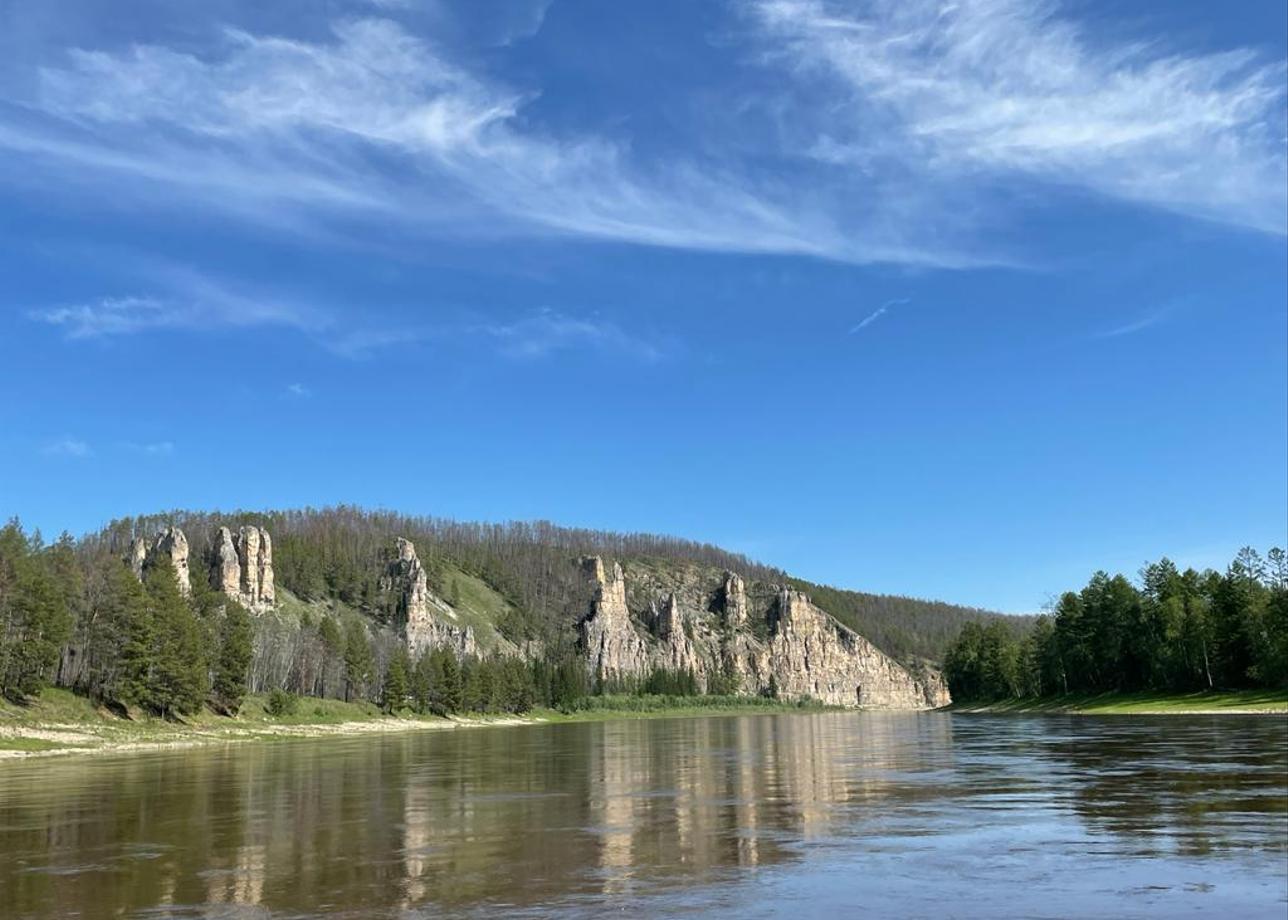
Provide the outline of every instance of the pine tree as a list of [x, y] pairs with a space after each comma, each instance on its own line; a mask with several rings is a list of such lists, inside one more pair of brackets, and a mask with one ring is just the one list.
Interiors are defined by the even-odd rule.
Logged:
[[463, 695], [462, 670], [459, 661], [451, 650], [439, 648], [434, 651], [439, 657], [439, 666], [442, 674], [440, 695], [441, 704], [445, 712], [450, 713], [462, 711]]
[[155, 627], [153, 635], [155, 641], [146, 683], [146, 705], [165, 716], [195, 713], [206, 699], [208, 669], [204, 631], [179, 589], [173, 568], [163, 556], [153, 563], [146, 576], [145, 585]]
[[20, 699], [36, 693], [45, 686], [52, 675], [63, 644], [70, 634], [71, 622], [66, 598], [48, 569], [48, 552], [36, 554], [37, 540], [27, 541], [15, 520], [0, 532], [0, 692], [11, 698]]
[[218, 634], [218, 645], [212, 670], [212, 698], [216, 708], [230, 715], [235, 715], [240, 707], [245, 693], [248, 673], [253, 654], [251, 622], [248, 613], [242, 605], [230, 599], [226, 603]]
[[344, 660], [346, 688], [346, 700], [364, 697], [371, 678], [374, 665], [372, 651], [366, 629], [361, 622], [355, 620], [350, 622], [346, 631], [345, 638]]
[[381, 694], [381, 705], [386, 712], [393, 713], [406, 706], [410, 688], [409, 674], [410, 666], [409, 657], [405, 647], [400, 646], [393, 654], [387, 667]]

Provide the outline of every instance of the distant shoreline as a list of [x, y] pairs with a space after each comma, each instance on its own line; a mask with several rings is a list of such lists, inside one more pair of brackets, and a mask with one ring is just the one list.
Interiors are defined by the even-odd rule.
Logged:
[[1136, 693], [1074, 694], [1052, 697], [1015, 699], [981, 703], [955, 703], [947, 710], [955, 713], [972, 714], [1163, 715], [1288, 715], [1288, 690], [1248, 690], [1244, 691], [1204, 691], [1180, 694], [1172, 693]]
[[46, 690], [41, 699], [27, 707], [0, 705], [0, 762], [52, 756], [96, 755], [188, 749], [223, 744], [494, 727], [698, 716], [718, 716], [830, 711], [828, 707], [748, 700], [747, 705], [702, 705], [699, 696], [693, 705], [639, 710], [605, 708], [576, 711], [536, 710], [520, 715], [434, 716], [385, 714], [369, 703], [347, 703], [336, 700], [300, 699], [300, 714], [275, 718], [264, 710], [266, 696], [249, 696], [239, 716], [232, 718], [205, 711], [184, 722], [170, 722], [149, 716], [131, 720], [106, 713], [86, 699], [62, 690]]

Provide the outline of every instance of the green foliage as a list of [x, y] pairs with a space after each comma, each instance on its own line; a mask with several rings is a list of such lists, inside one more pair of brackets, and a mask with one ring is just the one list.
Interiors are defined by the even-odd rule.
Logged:
[[1080, 592], [1066, 592], [1055, 605], [1052, 617], [1040, 617], [1025, 636], [1019, 637], [997, 625], [965, 624], [945, 655], [944, 672], [954, 699], [966, 702], [1068, 694], [1132, 693], [1144, 691], [1186, 692], [1217, 689], [1288, 687], [1288, 579], [1283, 551], [1274, 548], [1264, 560], [1253, 550], [1245, 547], [1224, 573], [1180, 571], [1166, 558], [1143, 568], [1138, 586], [1123, 576], [1097, 572]]
[[351, 620], [345, 633], [344, 654], [344, 664], [346, 688], [346, 700], [365, 697], [374, 667], [374, 659], [366, 627], [360, 622]]
[[247, 678], [252, 658], [252, 628], [248, 612], [236, 601], [228, 600], [219, 627], [217, 649], [212, 667], [212, 701], [216, 709], [229, 714], [237, 714], [246, 691]]
[[163, 556], [150, 567], [145, 580], [146, 597], [149, 603], [151, 645], [145, 653], [147, 658], [141, 698], [137, 702], [165, 716], [195, 713], [205, 700], [208, 690], [207, 652], [204, 631], [179, 589], [174, 570]]
[[408, 654], [405, 648], [399, 647], [389, 661], [381, 691], [381, 706], [389, 714], [405, 708], [410, 694], [410, 673], [411, 668]]
[[27, 539], [16, 521], [11, 521], [0, 533], [0, 693], [12, 699], [21, 699], [39, 692], [50, 680], [61, 649], [71, 632], [71, 611], [67, 587], [54, 576], [63, 565], [67, 547], [63, 542], [50, 549], [42, 549], [37, 538]]
[[274, 688], [269, 693], [265, 705], [265, 712], [274, 717], [284, 717], [294, 715], [298, 708], [298, 697], [294, 694], [290, 693], [279, 688]]
[[644, 681], [640, 692], [646, 695], [665, 696], [680, 696], [687, 697], [699, 695], [696, 677], [691, 670], [675, 670], [658, 668], [652, 671]]

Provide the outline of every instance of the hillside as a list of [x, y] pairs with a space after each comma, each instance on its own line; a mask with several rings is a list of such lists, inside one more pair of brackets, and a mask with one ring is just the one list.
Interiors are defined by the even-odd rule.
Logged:
[[997, 614], [906, 598], [876, 596], [815, 585], [718, 547], [662, 536], [577, 530], [544, 523], [474, 524], [343, 507], [317, 510], [224, 513], [183, 511], [119, 520], [77, 541], [66, 535], [51, 547], [12, 521], [0, 534], [0, 693], [19, 701], [51, 684], [75, 690], [121, 712], [136, 707], [168, 717], [210, 707], [235, 713], [246, 693], [284, 693], [438, 712], [521, 712], [535, 704], [567, 709], [608, 694], [762, 698], [876, 709], [926, 709], [947, 705], [950, 696], [935, 664], [959, 624], [999, 619]]
[[467, 614], [490, 649], [495, 635], [511, 642], [568, 640], [589, 599], [576, 559], [595, 555], [662, 569], [675, 564], [701, 567], [713, 581], [729, 570], [750, 581], [788, 586], [807, 593], [815, 604], [898, 660], [938, 662], [964, 623], [1000, 621], [1021, 630], [1031, 619], [912, 597], [871, 594], [811, 583], [759, 562], [709, 544], [650, 534], [627, 534], [561, 527], [547, 522], [471, 523], [340, 506], [335, 508], [250, 512], [175, 511], [118, 520], [80, 542], [87, 553], [119, 555], [136, 534], [149, 534], [173, 524], [190, 535], [194, 557], [208, 551], [203, 536], [227, 520], [257, 523], [273, 534], [277, 583], [303, 602], [337, 602], [386, 623], [392, 614], [379, 588], [380, 574], [397, 536], [413, 541], [433, 592]]

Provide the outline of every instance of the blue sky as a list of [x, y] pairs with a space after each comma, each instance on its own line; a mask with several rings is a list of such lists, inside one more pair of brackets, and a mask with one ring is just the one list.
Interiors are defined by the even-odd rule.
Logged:
[[99, 4], [89, 0], [0, 0], [0, 384], [0, 509], [46, 531], [87, 531], [116, 516], [175, 507], [247, 508], [354, 503], [470, 519], [527, 519], [709, 539], [816, 581], [1029, 612], [1100, 567], [1130, 571], [1165, 552], [1185, 564], [1222, 566], [1240, 545], [1284, 543], [1288, 508], [1288, 303], [1284, 3], [1120, 3], [1020, 0], [804, 0], [456, 3], [403, 0]]

